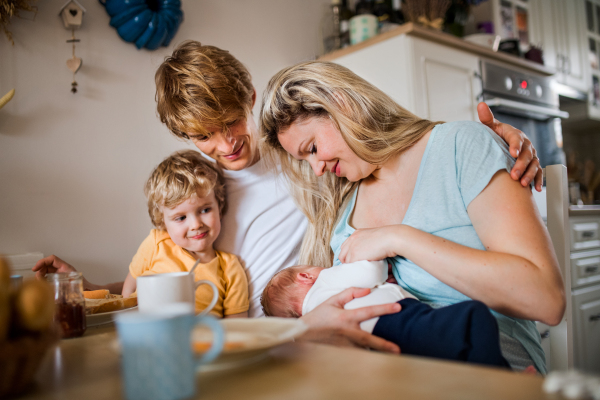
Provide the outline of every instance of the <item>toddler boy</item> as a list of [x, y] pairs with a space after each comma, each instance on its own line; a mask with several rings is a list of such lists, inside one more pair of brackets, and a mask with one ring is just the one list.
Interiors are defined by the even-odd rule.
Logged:
[[350, 287], [373, 288], [369, 295], [354, 299], [344, 306], [348, 309], [397, 302], [403, 307], [400, 312], [361, 322], [361, 329], [399, 345], [402, 353], [511, 368], [501, 354], [497, 322], [487, 307], [479, 301], [468, 301], [436, 309], [420, 302], [413, 296], [399, 286], [385, 282], [387, 278], [387, 264], [383, 261], [372, 262], [361, 261], [350, 264], [343, 264], [329, 268], [310, 266], [296, 266], [285, 269], [276, 274], [263, 291], [261, 302], [266, 315], [282, 317], [299, 317], [307, 313], [332, 296]]
[[[249, 305], [247, 276], [236, 255], [215, 250], [213, 244], [221, 230], [221, 218], [226, 209], [225, 188], [223, 175], [217, 167], [207, 160], [198, 151], [184, 150], [172, 154], [155, 168], [145, 186], [150, 218], [155, 227], [140, 246], [129, 267], [129, 271], [123, 287], [123, 296], [127, 297], [136, 290], [135, 278], [139, 276], [173, 272], [190, 271], [196, 261], [201, 261], [194, 273], [194, 280], [209, 280], [218, 288], [218, 301], [210, 313], [220, 317], [247, 317]], [[200, 312], [208, 306], [213, 296], [211, 288], [202, 284], [196, 291], [196, 313]]]

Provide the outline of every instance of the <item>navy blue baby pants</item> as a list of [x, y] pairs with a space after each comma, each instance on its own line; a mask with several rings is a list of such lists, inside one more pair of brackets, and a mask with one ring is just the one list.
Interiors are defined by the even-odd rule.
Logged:
[[478, 301], [466, 301], [436, 309], [414, 299], [409, 298], [397, 302], [403, 307], [400, 312], [380, 317], [373, 330], [373, 334], [396, 344], [400, 347], [402, 353], [423, 356], [510, 368], [508, 363], [501, 354], [498, 327], [496, 320], [486, 305]]

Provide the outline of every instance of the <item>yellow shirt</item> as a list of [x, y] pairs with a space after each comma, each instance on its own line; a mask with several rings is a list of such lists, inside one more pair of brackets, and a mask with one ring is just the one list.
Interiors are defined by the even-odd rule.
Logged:
[[[199, 264], [195, 271], [195, 281], [202, 280], [208, 280], [215, 284], [219, 292], [218, 300], [211, 313], [220, 317], [248, 311], [249, 306], [248, 283], [246, 274], [238, 259], [235, 255], [218, 251], [216, 251], [217, 257], [205, 264]], [[191, 254], [173, 242], [167, 232], [163, 230], [152, 229], [149, 236], [142, 242], [129, 267], [129, 271], [134, 278], [144, 275], [149, 275], [172, 272], [181, 272], [190, 271], [196, 261]], [[205, 309], [209, 304], [212, 298], [212, 289], [207, 285], [201, 285], [196, 291], [196, 314]]]

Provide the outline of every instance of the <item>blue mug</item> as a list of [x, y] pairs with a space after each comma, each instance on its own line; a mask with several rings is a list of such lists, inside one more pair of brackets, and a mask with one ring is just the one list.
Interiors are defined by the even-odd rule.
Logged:
[[[153, 313], [130, 312], [119, 314], [115, 318], [122, 354], [122, 365], [125, 397], [130, 400], [172, 400], [190, 398], [196, 393], [195, 377], [197, 367], [213, 360], [222, 352], [224, 341], [224, 332], [218, 321], [211, 316], [195, 316], [193, 307], [186, 303], [176, 303], [157, 308]], [[191, 348], [191, 335], [194, 325], [207, 325], [213, 331], [213, 343], [211, 349], [197, 360]]]

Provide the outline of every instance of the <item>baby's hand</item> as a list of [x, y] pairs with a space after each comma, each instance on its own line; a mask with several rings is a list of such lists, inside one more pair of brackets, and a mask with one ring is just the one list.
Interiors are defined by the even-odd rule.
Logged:
[[364, 229], [358, 229], [349, 237], [342, 244], [340, 253], [338, 258], [343, 263], [350, 263], [363, 260], [376, 261], [397, 256], [396, 245], [401, 239], [403, 225], [390, 225], [376, 228]]
[[396, 279], [393, 274], [392, 268], [392, 264], [388, 262], [388, 277], [386, 281], [387, 283], [398, 284], [398, 283]]

